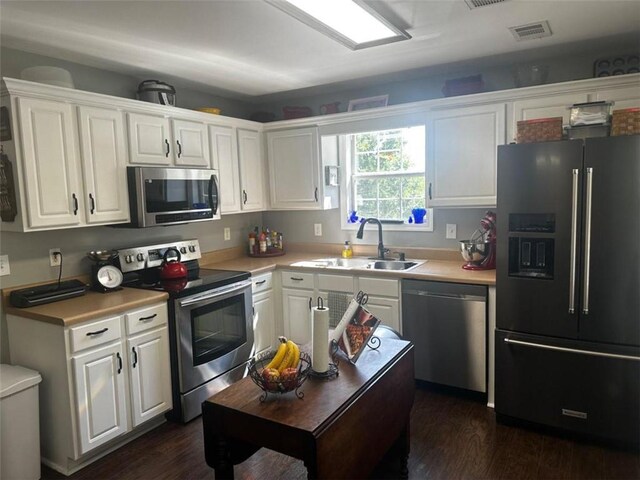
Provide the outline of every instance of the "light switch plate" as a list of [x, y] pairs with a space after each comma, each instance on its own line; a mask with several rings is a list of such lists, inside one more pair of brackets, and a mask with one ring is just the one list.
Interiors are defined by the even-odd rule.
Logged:
[[446, 224], [446, 239], [456, 239], [457, 235], [457, 224]]
[[315, 224], [314, 225], [314, 235], [317, 236], [322, 236], [322, 225], [321, 223], [317, 223]]
[[225, 227], [224, 230], [224, 239], [225, 241], [229, 241], [231, 237], [230, 234], [230, 227]]
[[10, 269], [9, 256], [7, 255], [0, 255], [0, 276], [10, 275]]

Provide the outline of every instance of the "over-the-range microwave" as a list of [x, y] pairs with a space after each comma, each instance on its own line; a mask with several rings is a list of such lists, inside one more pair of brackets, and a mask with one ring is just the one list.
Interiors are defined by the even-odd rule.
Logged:
[[127, 167], [127, 175], [130, 207], [131, 223], [126, 226], [135, 227], [147, 227], [163, 225], [181, 224], [200, 221], [207, 221], [220, 218], [219, 209], [219, 187], [217, 171], [209, 169], [150, 167]]

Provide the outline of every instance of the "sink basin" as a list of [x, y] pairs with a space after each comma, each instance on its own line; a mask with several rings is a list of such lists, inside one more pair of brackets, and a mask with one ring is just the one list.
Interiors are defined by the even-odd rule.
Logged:
[[424, 262], [405, 261], [379, 260], [378, 261], [369, 262], [368, 268], [376, 270], [401, 270], [405, 271], [416, 267]]
[[414, 268], [426, 262], [424, 261], [408, 261], [382, 260], [372, 261], [371, 259], [363, 257], [357, 258], [324, 258], [307, 261], [302, 261], [291, 264], [291, 266], [314, 268], [341, 269], [357, 269], [380, 270], [397, 270], [406, 271]]

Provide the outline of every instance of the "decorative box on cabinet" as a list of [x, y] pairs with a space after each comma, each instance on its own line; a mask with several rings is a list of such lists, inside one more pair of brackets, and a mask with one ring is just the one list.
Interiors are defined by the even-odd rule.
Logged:
[[32, 368], [40, 372], [43, 378], [40, 392], [41, 452], [43, 463], [67, 476], [89, 463], [98, 454], [113, 449], [164, 420], [161, 414], [172, 408], [167, 317], [167, 303], [161, 303], [69, 326], [45, 322], [11, 314], [7, 315], [8, 333], [11, 362]]

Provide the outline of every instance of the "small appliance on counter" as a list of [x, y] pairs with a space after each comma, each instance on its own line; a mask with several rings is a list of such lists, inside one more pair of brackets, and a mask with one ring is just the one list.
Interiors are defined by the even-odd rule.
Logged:
[[123, 275], [120, 269], [115, 266], [113, 262], [118, 255], [118, 250], [101, 250], [97, 251], [92, 251], [87, 253], [87, 257], [96, 263], [91, 268], [91, 289], [99, 292], [106, 293], [122, 289], [121, 285], [123, 280]]
[[474, 232], [469, 240], [464, 240], [460, 241], [460, 245], [462, 256], [467, 263], [461, 267], [466, 270], [487, 270], [496, 268], [496, 214], [488, 210], [485, 215], [480, 221], [481, 227]]
[[68, 281], [57, 282], [35, 286], [13, 291], [10, 293], [9, 300], [12, 306], [20, 308], [26, 308], [68, 299], [84, 295], [86, 292], [86, 285], [79, 280], [66, 280]]

